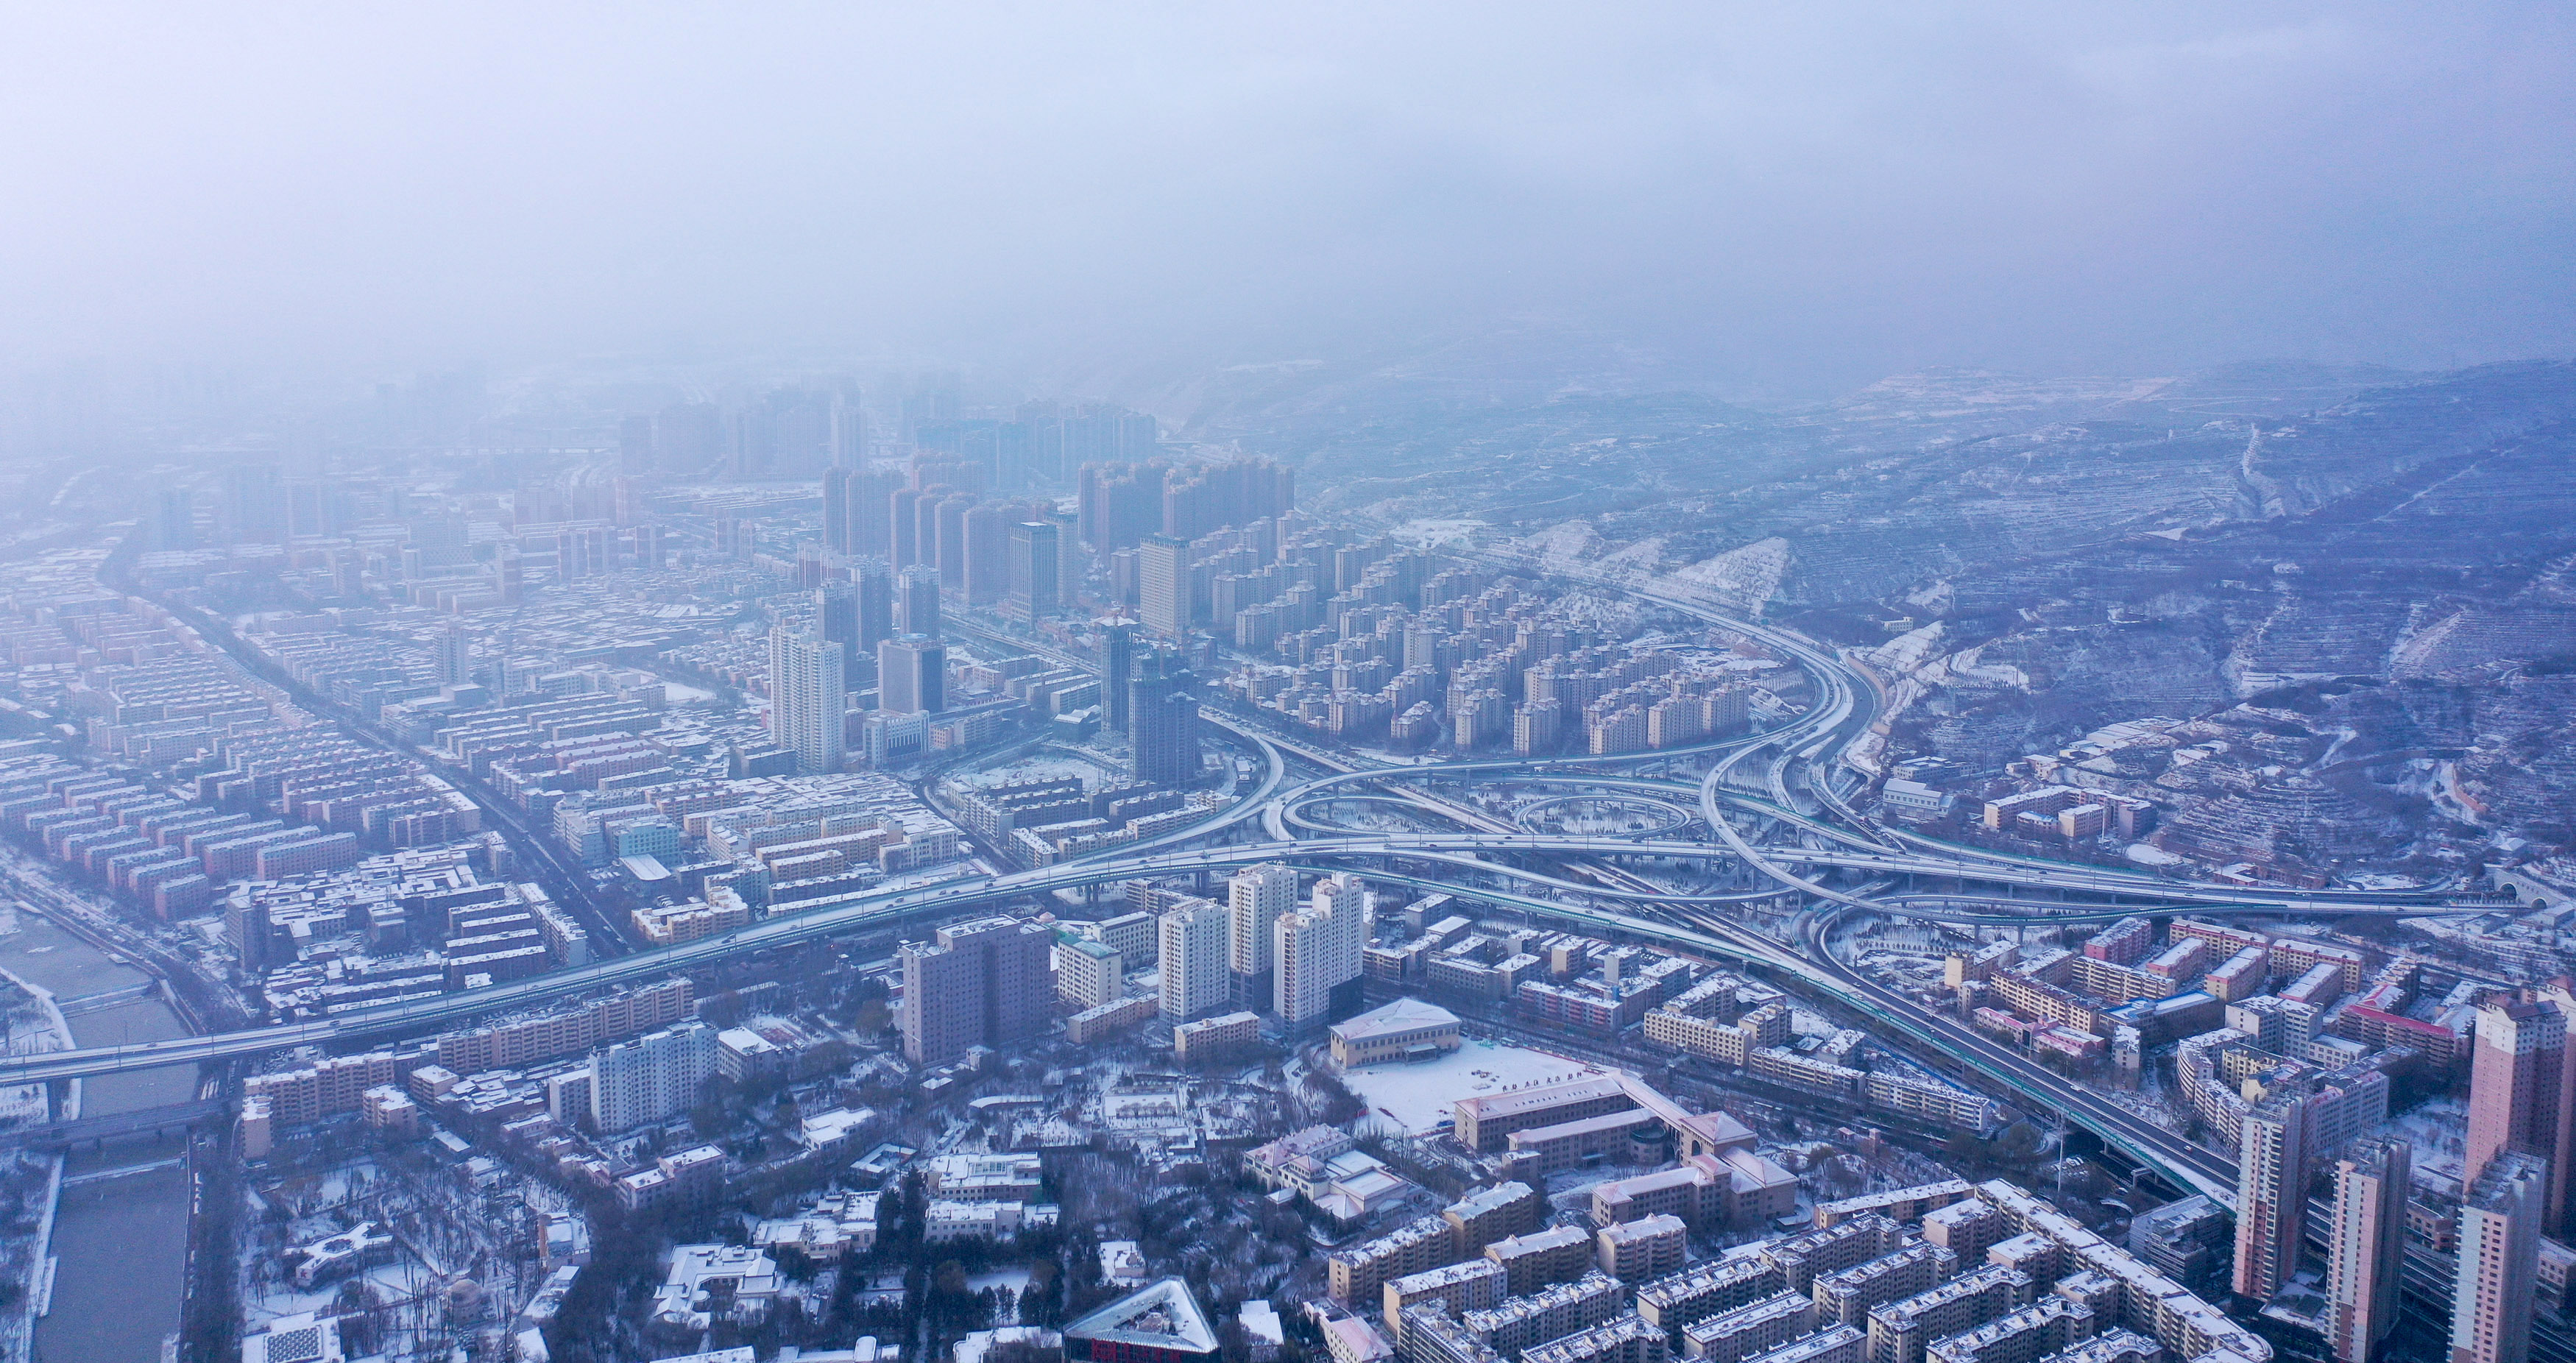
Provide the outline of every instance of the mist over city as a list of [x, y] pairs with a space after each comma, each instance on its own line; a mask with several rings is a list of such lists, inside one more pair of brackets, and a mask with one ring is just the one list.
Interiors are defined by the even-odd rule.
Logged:
[[2576, 1363], [2576, 19], [2519, 4], [2045, 6], [41, 6], [12, 12], [0, 58], [0, 1277], [0, 1363]]

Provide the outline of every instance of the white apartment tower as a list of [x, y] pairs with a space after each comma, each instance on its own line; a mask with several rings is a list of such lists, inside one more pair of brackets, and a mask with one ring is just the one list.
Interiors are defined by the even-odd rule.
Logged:
[[1139, 580], [1139, 614], [1146, 627], [1168, 638], [1180, 639], [1196, 625], [1189, 551], [1186, 541], [1167, 535], [1147, 535], [1137, 548]]
[[1160, 917], [1157, 928], [1161, 1015], [1177, 1024], [1224, 1011], [1229, 1001], [1231, 984], [1229, 964], [1232, 915], [1227, 908], [1205, 899], [1187, 899]]
[[678, 1115], [696, 1101], [701, 1085], [718, 1071], [717, 1031], [700, 1022], [691, 1021], [606, 1047], [593, 1060], [594, 1080], [591, 1087], [591, 1117], [595, 1129], [605, 1134], [622, 1132]]
[[811, 632], [780, 625], [770, 635], [771, 740], [794, 753], [801, 773], [827, 773], [841, 771], [845, 757], [845, 663], [841, 645]]
[[1053, 954], [1058, 996], [1077, 1011], [1113, 1002], [1123, 995], [1124, 963], [1122, 953], [1094, 939], [1058, 940]]
[[1248, 868], [1229, 878], [1228, 905], [1231, 920], [1229, 962], [1241, 1003], [1256, 1007], [1272, 1001], [1274, 927], [1278, 919], [1296, 908], [1298, 873], [1283, 864], [1271, 863]]
[[1348, 995], [1361, 978], [1363, 953], [1369, 936], [1368, 893], [1362, 881], [1346, 873], [1326, 877], [1317, 883], [1308, 909], [1281, 916], [1273, 926], [1274, 1009], [1285, 1024], [1294, 1027], [1325, 1022], [1333, 1010], [1337, 993]]

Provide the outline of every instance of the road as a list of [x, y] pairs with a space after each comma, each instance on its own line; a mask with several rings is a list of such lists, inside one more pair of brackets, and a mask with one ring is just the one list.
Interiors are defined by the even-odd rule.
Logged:
[[204, 639], [214, 644], [252, 675], [286, 693], [300, 708], [327, 720], [356, 741], [401, 756], [444, 781], [474, 803], [487, 823], [502, 832], [520, 858], [532, 864], [536, 879], [556, 901], [577, 916], [592, 936], [594, 953], [613, 954], [624, 949], [629, 940], [622, 926], [598, 901], [586, 871], [549, 836], [532, 825], [523, 811], [487, 791], [470, 773], [452, 769], [431, 754], [378, 729], [294, 679], [268, 657], [242, 640], [226, 623], [195, 607], [169, 602], [155, 602], [187, 622]]
[[[1958, 923], [2086, 921], [2162, 906], [2269, 915], [2388, 916], [2442, 911], [2439, 896], [2283, 891], [2201, 883], [1948, 844], [1875, 824], [1834, 787], [1843, 755], [1868, 732], [1885, 704], [1879, 680], [1841, 654], [1787, 630], [1721, 615], [1696, 603], [1610, 583], [1609, 587], [1773, 647], [1807, 676], [1812, 703], [1777, 729], [1659, 752], [1386, 765], [1212, 706], [1204, 717], [1264, 760], [1264, 777], [1246, 797], [1184, 828], [1031, 871], [954, 878], [897, 891], [878, 891], [761, 921], [727, 935], [433, 999], [353, 1011], [342, 1016], [119, 1048], [0, 1059], [0, 1084], [100, 1073], [423, 1031], [592, 990], [712, 965], [731, 956], [972, 911], [978, 906], [1062, 889], [1278, 861], [1313, 871], [1359, 869], [1373, 880], [1469, 897], [1578, 926], [1738, 961], [1836, 1004], [1861, 1009], [1894, 1035], [1964, 1061], [2038, 1110], [2062, 1113], [2181, 1186], [2232, 1195], [2232, 1164], [1852, 970], [1829, 951], [1831, 926], [1857, 911]], [[1643, 793], [1695, 811], [1717, 841], [1545, 835], [1418, 787], [1423, 781], [1488, 779]], [[1357, 832], [1320, 823], [1301, 811], [1340, 795], [1368, 792], [1456, 825], [1441, 832]], [[1735, 862], [1766, 882], [1753, 890], [1685, 894], [1656, 885], [1619, 864], [1636, 857]], [[1978, 896], [1987, 913], [1889, 889], [1894, 876], [1942, 878], [2092, 897], [2092, 904]], [[506, 804], [467, 791], [561, 881], [574, 905], [589, 907], [587, 878]], [[1739, 906], [1789, 895], [1825, 905], [1790, 943], [1727, 916]], [[334, 713], [217, 623], [198, 622], [205, 636], [319, 713]], [[1603, 765], [1714, 759], [1696, 783], [1611, 775]], [[961, 622], [959, 631], [1081, 668], [1089, 661]], [[365, 740], [427, 759], [341, 715], [342, 725]], [[1324, 773], [1290, 785], [1290, 759]], [[1818, 878], [1835, 872], [1871, 881], [1849, 889]], [[1759, 771], [1752, 792], [1739, 785], [1738, 771]]]

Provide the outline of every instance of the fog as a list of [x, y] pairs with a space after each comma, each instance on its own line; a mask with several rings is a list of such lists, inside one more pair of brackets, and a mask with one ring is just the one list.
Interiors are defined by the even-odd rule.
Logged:
[[1357, 351], [1399, 337], [1540, 317], [1685, 355], [1714, 378], [1771, 390], [1829, 389], [1921, 364], [2129, 374], [2259, 355], [2430, 367], [2576, 351], [2569, 279], [2576, 53], [2568, 10], [2535, 4], [2231, 5], [2186, 6], [1016, 6], [65, 6], [15, 11], [0, 56], [0, 363], [213, 362], [362, 369], [574, 357], [844, 351], [1040, 369], [1080, 360], [1139, 373]]

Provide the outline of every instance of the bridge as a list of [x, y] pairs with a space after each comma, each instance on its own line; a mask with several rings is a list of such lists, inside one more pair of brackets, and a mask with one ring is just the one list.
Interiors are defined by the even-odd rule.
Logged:
[[19, 1146], [40, 1149], [59, 1150], [145, 1135], [156, 1136], [181, 1133], [225, 1118], [227, 1106], [217, 1099], [202, 1099], [120, 1113], [89, 1116], [0, 1130], [0, 1147]]

